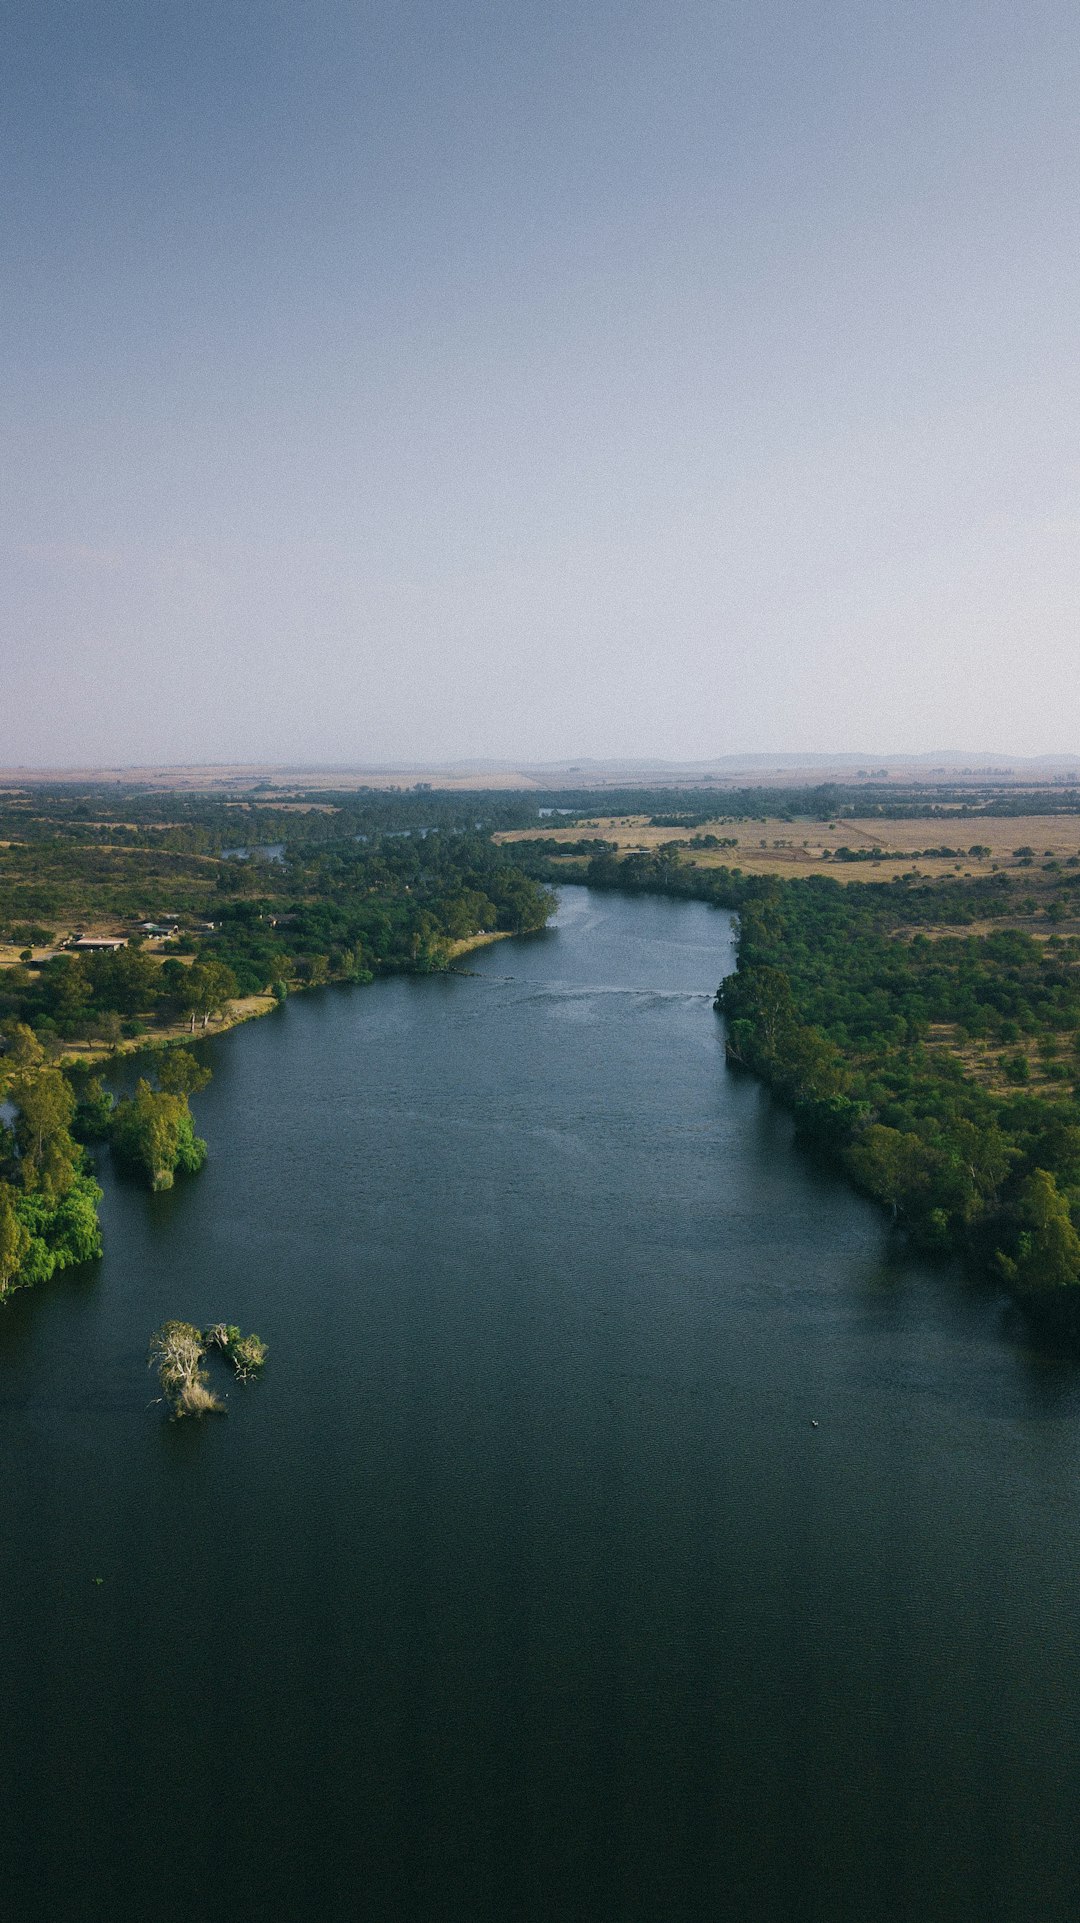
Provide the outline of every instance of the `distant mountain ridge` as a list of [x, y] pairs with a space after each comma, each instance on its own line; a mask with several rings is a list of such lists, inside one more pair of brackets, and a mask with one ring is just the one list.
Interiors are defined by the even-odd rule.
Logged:
[[943, 750], [924, 754], [782, 753], [754, 752], [683, 761], [657, 757], [587, 757], [543, 762], [489, 758], [437, 762], [196, 764], [0, 769], [0, 787], [13, 788], [52, 784], [112, 784], [173, 789], [244, 791], [261, 786], [270, 790], [426, 787], [463, 790], [602, 789], [619, 786], [732, 786], [748, 779], [759, 785], [810, 785], [833, 781], [999, 782], [1009, 784], [1080, 784], [1080, 755], [1011, 756]]

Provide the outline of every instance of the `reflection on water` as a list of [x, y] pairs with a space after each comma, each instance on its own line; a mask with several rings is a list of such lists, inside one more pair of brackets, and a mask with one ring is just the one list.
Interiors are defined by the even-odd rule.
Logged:
[[[6, 1913], [29, 1923], [191, 1919], [555, 1919], [1041, 1923], [1078, 1917], [1077, 1371], [1041, 1353], [997, 1299], [894, 1249], [866, 1205], [791, 1148], [789, 1124], [751, 1080], [727, 1074], [711, 994], [732, 956], [729, 917], [703, 907], [566, 892], [557, 930], [470, 956], [470, 975], [313, 993], [209, 1046], [216, 1081], [196, 1105], [212, 1154], [204, 1175], [159, 1198], [105, 1176], [106, 1262], [9, 1303], [0, 1316], [4, 1568], [0, 1684], [7, 1766], [0, 1861]], [[148, 1334], [167, 1315], [257, 1328], [272, 1348], [264, 1382], [230, 1388], [227, 1421], [163, 1425], [144, 1360]]]

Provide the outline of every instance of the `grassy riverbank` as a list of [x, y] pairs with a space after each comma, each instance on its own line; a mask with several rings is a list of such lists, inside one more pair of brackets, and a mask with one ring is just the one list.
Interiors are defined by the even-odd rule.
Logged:
[[188, 1022], [161, 1023], [148, 1035], [125, 1038], [112, 1043], [101, 1041], [67, 1042], [60, 1044], [55, 1059], [64, 1067], [85, 1066], [99, 1068], [111, 1059], [142, 1052], [149, 1046], [187, 1045], [216, 1037], [246, 1022], [268, 1013], [280, 1004], [274, 995], [268, 993], [238, 998], [210, 1020], [205, 1028], [200, 1026], [193, 1032]]
[[[132, 1037], [111, 1043], [101, 1041], [67, 1042], [60, 1045], [56, 1058], [61, 1066], [98, 1068], [113, 1058], [145, 1051], [148, 1046], [189, 1045], [193, 1042], [215, 1038], [242, 1024], [267, 1014], [281, 1005], [276, 995], [267, 992], [236, 998], [210, 1019], [206, 1026], [193, 1031], [187, 1020], [157, 1025], [151, 1036]], [[452, 965], [474, 950], [510, 938], [510, 931], [488, 931], [447, 944], [447, 961]], [[293, 986], [292, 993], [301, 992], [312, 984], [298, 983]]]
[[[132, 1037], [111, 1043], [102, 1041], [66, 1042], [60, 1045], [55, 1058], [61, 1066], [97, 1068], [113, 1058], [144, 1051], [149, 1046], [189, 1045], [193, 1042], [215, 1038], [242, 1024], [267, 1014], [281, 1005], [276, 994], [265, 992], [235, 999], [193, 1032], [189, 1021], [164, 1022], [156, 1026], [151, 1036]], [[510, 938], [510, 931], [487, 931], [447, 944], [447, 964], [452, 965], [474, 950]], [[313, 984], [295, 983], [291, 992], [301, 992]]]

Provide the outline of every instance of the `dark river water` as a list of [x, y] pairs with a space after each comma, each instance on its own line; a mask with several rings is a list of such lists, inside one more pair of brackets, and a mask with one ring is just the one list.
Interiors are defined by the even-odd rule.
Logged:
[[[473, 975], [313, 993], [210, 1046], [214, 1083], [195, 1103], [211, 1156], [204, 1174], [157, 1198], [104, 1174], [106, 1260], [0, 1310], [2, 1838], [0, 1912], [13, 1923], [306, 1923], [306, 1919], [559, 1923], [1050, 1922], [1080, 1919], [1080, 1371], [1033, 1349], [996, 1298], [889, 1252], [879, 1217], [792, 1148], [789, 1125], [758, 1086], [727, 1071], [711, 993], [732, 962], [730, 918], [708, 908], [571, 891], [552, 932], [472, 956]], [[264, 1382], [229, 1387], [228, 1420], [166, 1424], [144, 1363], [148, 1336], [166, 1316], [256, 1328], [272, 1348]]]

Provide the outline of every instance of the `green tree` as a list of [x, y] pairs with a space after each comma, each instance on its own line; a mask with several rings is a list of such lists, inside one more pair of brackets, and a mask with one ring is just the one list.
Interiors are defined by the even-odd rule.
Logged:
[[95, 1076], [88, 1081], [77, 1104], [74, 1127], [74, 1132], [81, 1141], [99, 1141], [107, 1138], [114, 1105], [112, 1096], [105, 1088], [100, 1077]]
[[875, 1124], [862, 1131], [849, 1149], [847, 1158], [849, 1169], [864, 1191], [890, 1208], [895, 1216], [902, 1212], [916, 1212], [931, 1188], [936, 1157], [917, 1134]]
[[160, 966], [151, 956], [134, 945], [124, 949], [94, 956], [89, 964], [94, 1000], [97, 1007], [129, 1016], [150, 1010], [158, 1000], [164, 985]]
[[951, 1123], [946, 1151], [958, 1168], [964, 1193], [962, 1212], [968, 1222], [995, 1200], [1012, 1167], [1020, 1158], [1021, 1151], [1011, 1143], [995, 1121], [980, 1127], [962, 1116]]
[[44, 965], [41, 971], [41, 986], [47, 1009], [60, 1026], [62, 1033], [77, 1032], [84, 1021], [91, 998], [91, 985], [85, 962], [78, 956], [61, 956]]
[[782, 1039], [794, 1028], [795, 1010], [790, 980], [785, 972], [771, 965], [759, 964], [746, 974], [722, 985], [719, 1002], [733, 1016], [732, 1029], [738, 1038], [752, 1041], [753, 1053], [767, 1061], [775, 1061]]
[[18, 1193], [14, 1206], [19, 1221], [28, 1234], [29, 1240], [16, 1277], [16, 1286], [33, 1285], [49, 1279], [55, 1272], [99, 1256], [103, 1251], [96, 1209], [101, 1199], [101, 1190], [88, 1175], [76, 1174], [59, 1202], [51, 1201], [41, 1188]]
[[1042, 1169], [1035, 1169], [1025, 1185], [1021, 1197], [1021, 1219], [1024, 1225], [1020, 1233], [1015, 1258], [999, 1253], [999, 1263], [1007, 1279], [1024, 1295], [1036, 1297], [1073, 1287], [1080, 1281], [1080, 1239], [1073, 1225], [1067, 1200], [1060, 1192], [1052, 1174]]
[[0, 1298], [8, 1293], [15, 1285], [16, 1278], [30, 1248], [31, 1235], [16, 1213], [16, 1196], [9, 1184], [0, 1181]]
[[194, 1033], [197, 1018], [205, 1028], [213, 1016], [223, 1012], [237, 991], [237, 982], [233, 971], [220, 961], [197, 962], [185, 971], [179, 991], [181, 1006], [190, 1017], [191, 1029]]
[[5, 1049], [0, 1058], [0, 1091], [5, 1090], [14, 1076], [23, 1075], [36, 1069], [45, 1062], [45, 1050], [31, 1028], [23, 1022], [16, 1022], [5, 1035]]
[[189, 1097], [205, 1088], [212, 1079], [212, 1072], [209, 1067], [199, 1063], [189, 1050], [178, 1048], [168, 1048], [158, 1070], [158, 1078], [161, 1089], [167, 1093]]
[[59, 1269], [102, 1256], [102, 1244], [97, 1209], [103, 1191], [86, 1175], [76, 1175], [56, 1208], [49, 1229], [49, 1241]]
[[39, 1186], [54, 1197], [61, 1195], [69, 1185], [78, 1165], [80, 1153], [69, 1132], [76, 1108], [75, 1098], [69, 1083], [59, 1070], [47, 1067], [17, 1075], [10, 1085], [10, 1095], [17, 1107], [16, 1136], [21, 1154], [23, 1179], [25, 1187]]
[[155, 1190], [171, 1188], [176, 1170], [195, 1173], [204, 1164], [207, 1144], [195, 1136], [193, 1122], [186, 1096], [157, 1090], [144, 1078], [137, 1083], [134, 1097], [117, 1105], [111, 1125], [110, 1138], [114, 1152], [122, 1167], [145, 1175]]

